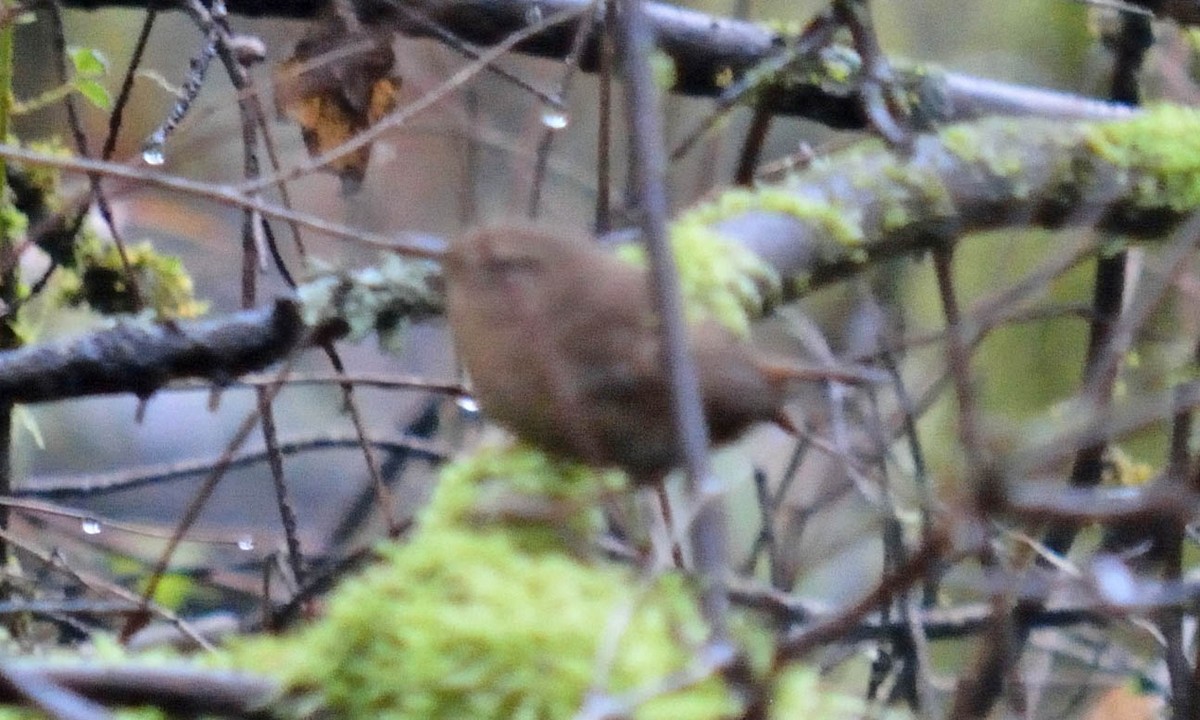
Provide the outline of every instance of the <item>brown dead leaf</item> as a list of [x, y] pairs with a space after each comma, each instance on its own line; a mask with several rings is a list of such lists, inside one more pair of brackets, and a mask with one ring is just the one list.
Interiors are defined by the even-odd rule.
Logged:
[[[276, 104], [279, 114], [298, 123], [310, 158], [322, 155], [342, 145], [395, 109], [402, 80], [392, 75], [395, 60], [390, 35], [357, 28], [350, 29], [342, 18], [331, 18], [313, 30], [297, 44], [292, 57], [280, 63], [276, 70]], [[344, 192], [354, 192], [364, 179], [372, 147], [367, 145], [332, 162], [323, 169], [337, 174], [342, 180]]]

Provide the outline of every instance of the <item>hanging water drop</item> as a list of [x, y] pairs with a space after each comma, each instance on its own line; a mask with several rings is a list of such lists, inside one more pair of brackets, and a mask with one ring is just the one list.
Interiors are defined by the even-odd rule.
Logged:
[[101, 533], [102, 529], [101, 523], [95, 518], [88, 517], [83, 519], [81, 522], [81, 529], [84, 534], [89, 535], [97, 535]]
[[467, 414], [475, 414], [479, 412], [480, 408], [478, 403], [474, 397], [465, 395], [460, 397], [456, 400], [456, 404], [461, 411]]
[[524, 17], [528, 25], [535, 25], [541, 23], [543, 19], [543, 14], [540, 5], [535, 4], [527, 7]]
[[254, 537], [246, 535], [239, 538], [236, 543], [239, 550], [244, 551], [252, 551], [255, 547]]
[[160, 166], [164, 164], [165, 160], [165, 150], [162, 144], [151, 142], [147, 142], [142, 149], [142, 159], [147, 165], [156, 166]]
[[551, 130], [563, 130], [569, 125], [569, 119], [566, 113], [553, 109], [546, 109], [541, 116], [541, 121], [544, 126]]
[[165, 161], [165, 151], [166, 133], [161, 127], [150, 135], [145, 141], [142, 146], [142, 159], [147, 165], [156, 166], [161, 166]]

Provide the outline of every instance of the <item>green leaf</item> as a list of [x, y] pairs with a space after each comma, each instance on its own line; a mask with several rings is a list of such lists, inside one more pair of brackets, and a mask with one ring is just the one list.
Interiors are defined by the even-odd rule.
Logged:
[[89, 79], [80, 78], [75, 81], [75, 89], [92, 104], [101, 109], [107, 110], [111, 108], [112, 104], [112, 98], [107, 88], [98, 81]]
[[102, 52], [96, 49], [85, 47], [71, 47], [68, 52], [76, 74], [85, 78], [95, 78], [104, 76], [108, 69], [108, 61]]

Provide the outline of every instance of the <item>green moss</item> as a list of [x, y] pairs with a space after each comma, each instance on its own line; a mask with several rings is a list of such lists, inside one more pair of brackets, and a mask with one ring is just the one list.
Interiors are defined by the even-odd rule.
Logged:
[[1105, 479], [1113, 483], [1125, 486], [1144, 486], [1159, 476], [1161, 468], [1156, 467], [1148, 463], [1138, 461], [1133, 458], [1120, 447], [1115, 445], [1106, 448], [1104, 460], [1105, 464]]
[[[728, 240], [711, 228], [716, 218], [707, 204], [682, 215], [670, 228], [670, 238], [677, 262], [678, 273], [690, 320], [710, 318], [743, 335], [748, 335], [752, 320], [762, 316], [780, 298], [781, 282], [774, 270], [742, 245]], [[628, 260], [644, 263], [644, 250], [639, 246], [627, 245], [618, 252]]]
[[861, 71], [861, 60], [858, 54], [843, 46], [833, 45], [821, 50], [819, 54], [822, 76], [812, 78], [816, 83], [823, 86], [830, 82], [839, 85], [849, 84]]
[[882, 175], [870, 176], [869, 187], [879, 196], [882, 215], [880, 223], [881, 229], [886, 232], [895, 232], [906, 228], [916, 220], [940, 216], [953, 216], [955, 208], [948, 189], [936, 173], [923, 168], [888, 164], [883, 167]]
[[1200, 112], [1192, 108], [1165, 105], [1149, 109], [1129, 120], [1088, 125], [1084, 141], [1089, 149], [1118, 168], [1134, 174], [1136, 179], [1133, 201], [1144, 207], [1189, 210], [1200, 206]]
[[26, 233], [28, 226], [28, 217], [23, 213], [10, 204], [5, 204], [0, 210], [0, 234], [4, 239], [5, 244], [11, 244], [14, 240], [18, 240]]
[[[598, 496], [612, 490], [617, 476], [549, 459], [534, 450], [488, 448], [448, 466], [412, 540], [380, 548], [381, 561], [357, 577], [344, 581], [329, 599], [325, 619], [286, 637], [241, 639], [229, 651], [235, 667], [271, 670], [286, 686], [289, 698], [279, 707], [312, 710], [324, 706], [332, 717], [348, 719], [509, 719], [549, 720], [573, 718], [593, 691], [617, 699], [654, 687], [693, 663], [708, 634], [691, 590], [679, 576], [667, 575], [648, 582], [626, 567], [590, 562], [550, 541], [531, 548], [527, 526], [514, 529], [510, 522], [481, 522], [472, 509], [487, 503], [497, 490], [584, 508], [596, 508]], [[714, 720], [739, 714], [740, 702], [718, 677], [713, 677], [635, 705], [630, 716], [648, 720]], [[575, 522], [595, 528], [598, 519], [591, 509], [541, 520], [547, 528]]]
[[954, 125], [940, 131], [938, 135], [944, 147], [958, 157], [968, 162], [972, 162], [977, 158], [978, 134], [970, 125]]
[[576, 463], [557, 459], [529, 446], [486, 446], [443, 467], [437, 491], [422, 513], [421, 524], [423, 532], [473, 527], [485, 522], [494, 527], [508, 527], [526, 550], [562, 548], [565, 541], [593, 537], [602, 526], [602, 517], [598, 509], [603, 497], [624, 487], [627, 478], [620, 471], [601, 471]]
[[[57, 210], [61, 202], [60, 188], [61, 184], [61, 170], [52, 166], [29, 163], [21, 166], [27, 177], [30, 184], [40, 192], [48, 207], [52, 210]], [[43, 155], [66, 158], [73, 157], [74, 153], [62, 143], [60, 139], [55, 138], [47, 141], [35, 141], [27, 144], [29, 149]]]
[[[563, 553], [525, 553], [505, 531], [449, 530], [419, 533], [409, 544], [382, 548], [383, 562], [341, 585], [329, 602], [327, 619], [289, 638], [248, 640], [232, 650], [238, 664], [248, 668], [278, 668], [295, 697], [316, 696], [339, 718], [429, 719], [520, 718], [569, 718], [575, 716], [590, 691], [623, 694], [658, 683], [687, 665], [707, 632], [688, 591], [677, 577], [667, 576], [640, 590], [638, 579], [619, 567], [585, 565]], [[681, 691], [657, 697], [635, 709], [636, 718], [721, 718], [737, 712], [737, 702], [718, 680], [710, 679]], [[621, 639], [611, 663], [601, 661], [600, 646], [614, 637]]]
[[968, 124], [953, 126], [942, 130], [938, 135], [944, 147], [959, 158], [996, 178], [1008, 180], [1014, 185], [1014, 195], [1018, 196], [1022, 193], [1018, 186], [1024, 167], [1023, 153], [1027, 144], [1019, 140], [1024, 133], [1020, 121], [998, 120], [982, 124]]
[[[679, 251], [682, 276], [694, 272], [691, 297], [720, 321], [739, 332], [748, 332], [750, 320], [761, 316], [781, 295], [783, 284], [776, 271], [737, 243], [725, 239], [711, 229], [723, 220], [751, 212], [765, 212], [786, 215], [815, 228], [819, 237], [827, 242], [819, 251], [822, 262], [863, 261], [867, 256], [862, 220], [857, 211], [817, 200], [806, 198], [786, 187], [767, 187], [751, 190], [742, 188], [730, 190], [683, 213], [671, 228], [676, 247], [692, 248], [686, 252]], [[682, 267], [688, 254], [693, 254], [699, 261], [692, 270]]]
[[906, 227], [912, 220], [912, 216], [908, 209], [905, 205], [903, 199], [898, 197], [894, 197], [889, 200], [884, 210], [882, 221], [882, 226], [885, 231], [894, 231]]
[[[103, 314], [131, 313], [136, 310], [137, 304], [117, 247], [101, 240], [92, 234], [84, 234], [75, 249], [75, 266], [60, 272], [59, 293], [64, 302], [70, 305], [86, 305]], [[176, 319], [196, 317], [206, 311], [207, 304], [195, 299], [192, 279], [179, 258], [159, 253], [149, 242], [127, 247], [127, 256], [143, 302], [159, 319]]]
[[793, 39], [798, 38], [803, 34], [805, 27], [805, 23], [799, 20], [793, 19], [784, 19], [768, 18], [756, 22], [760, 27], [780, 37], [780, 39]]

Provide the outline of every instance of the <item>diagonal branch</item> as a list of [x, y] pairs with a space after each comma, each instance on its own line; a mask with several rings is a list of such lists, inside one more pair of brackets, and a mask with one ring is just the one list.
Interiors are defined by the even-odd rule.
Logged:
[[[680, 216], [676, 226], [697, 226], [749, 250], [782, 278], [786, 297], [855, 274], [883, 259], [948, 247], [971, 232], [1002, 227], [1083, 225], [1142, 240], [1163, 240], [1200, 206], [1200, 153], [1190, 146], [1200, 134], [1200, 113], [1166, 107], [1124, 122], [1067, 124], [1039, 119], [982, 121], [918, 137], [909, 153], [896, 153], [868, 143], [790, 178], [786, 187], [733, 190]], [[148, 395], [170, 380], [195, 377], [223, 383], [280, 361], [310, 329], [319, 342], [376, 329], [386, 334], [400, 320], [440, 313], [441, 281], [433, 264], [397, 261], [337, 279], [321, 278], [298, 289], [299, 300], [278, 300], [273, 307], [198, 323], [170, 325], [126, 324], [89, 334], [65, 345], [43, 345], [0, 354], [0, 394], [23, 404], [122, 391]], [[755, 315], [769, 312], [770, 293], [761, 296]], [[23, 161], [36, 164], [41, 156], [21, 150]]]

